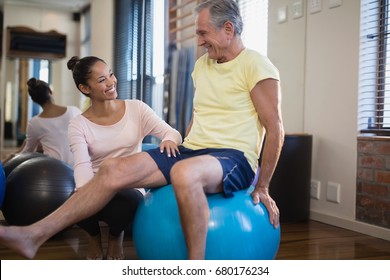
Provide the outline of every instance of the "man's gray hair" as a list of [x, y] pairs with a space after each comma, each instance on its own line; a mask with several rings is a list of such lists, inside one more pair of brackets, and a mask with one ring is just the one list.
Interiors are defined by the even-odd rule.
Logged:
[[239, 7], [235, 0], [206, 0], [197, 5], [195, 9], [195, 13], [198, 14], [205, 9], [209, 9], [211, 18], [210, 20], [213, 25], [218, 29], [222, 28], [226, 21], [231, 21], [234, 27], [235, 34], [241, 35], [243, 28], [243, 24], [242, 19], [240, 13]]

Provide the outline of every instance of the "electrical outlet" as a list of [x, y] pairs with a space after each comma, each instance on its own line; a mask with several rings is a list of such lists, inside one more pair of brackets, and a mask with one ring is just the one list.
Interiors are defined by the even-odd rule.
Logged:
[[340, 203], [340, 183], [328, 182], [327, 187], [327, 198], [326, 196], [327, 201], [338, 203]]
[[310, 191], [310, 197], [314, 199], [319, 200], [320, 198], [320, 191], [321, 185], [320, 181], [316, 180], [311, 180]]
[[321, 11], [322, 9], [322, 0], [309, 0], [309, 10], [311, 14], [317, 13]]

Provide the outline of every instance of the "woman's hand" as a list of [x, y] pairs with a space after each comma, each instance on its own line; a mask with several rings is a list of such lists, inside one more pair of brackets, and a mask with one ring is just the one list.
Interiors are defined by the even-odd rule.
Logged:
[[175, 158], [176, 156], [176, 155], [180, 153], [178, 147], [178, 145], [174, 142], [170, 140], [165, 140], [160, 143], [160, 152], [163, 153], [165, 149], [168, 157], [170, 157], [173, 155]]

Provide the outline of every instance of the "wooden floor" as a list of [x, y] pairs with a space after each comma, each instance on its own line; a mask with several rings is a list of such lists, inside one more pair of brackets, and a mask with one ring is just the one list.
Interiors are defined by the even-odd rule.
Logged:
[[[281, 226], [281, 241], [276, 260], [354, 260], [359, 259], [370, 260], [374, 259], [379, 260], [390, 260], [390, 242], [340, 228], [313, 221], [308, 222], [283, 224]], [[77, 227], [72, 227], [46, 242], [40, 249], [35, 259], [46, 260], [80, 260], [85, 259], [86, 252], [87, 238], [84, 232]], [[130, 236], [126, 236], [124, 244], [126, 259], [138, 259], [132, 242]], [[0, 260], [15, 260], [23, 258], [4, 247], [0, 245]], [[105, 228], [103, 232], [103, 237], [108, 236]], [[103, 246], [107, 245], [106, 241]]]
[[313, 221], [306, 222], [308, 223], [285, 224], [281, 226], [281, 241], [279, 250], [276, 259], [285, 260], [377, 260], [390, 260], [390, 241], [388, 241], [348, 230]]

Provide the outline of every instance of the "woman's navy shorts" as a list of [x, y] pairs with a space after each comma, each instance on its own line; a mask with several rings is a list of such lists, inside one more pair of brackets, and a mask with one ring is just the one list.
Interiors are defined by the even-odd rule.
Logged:
[[223, 170], [223, 183], [224, 193], [227, 198], [233, 196], [233, 192], [248, 188], [254, 179], [254, 173], [245, 157], [243, 152], [234, 149], [216, 148], [210, 148], [194, 150], [179, 146], [180, 154], [176, 154], [176, 157], [168, 157], [166, 153], [161, 153], [160, 148], [152, 149], [146, 151], [153, 159], [163, 174], [169, 185], [171, 183], [170, 176], [170, 172], [173, 165], [178, 161], [197, 156], [206, 155], [212, 156], [219, 160]]

